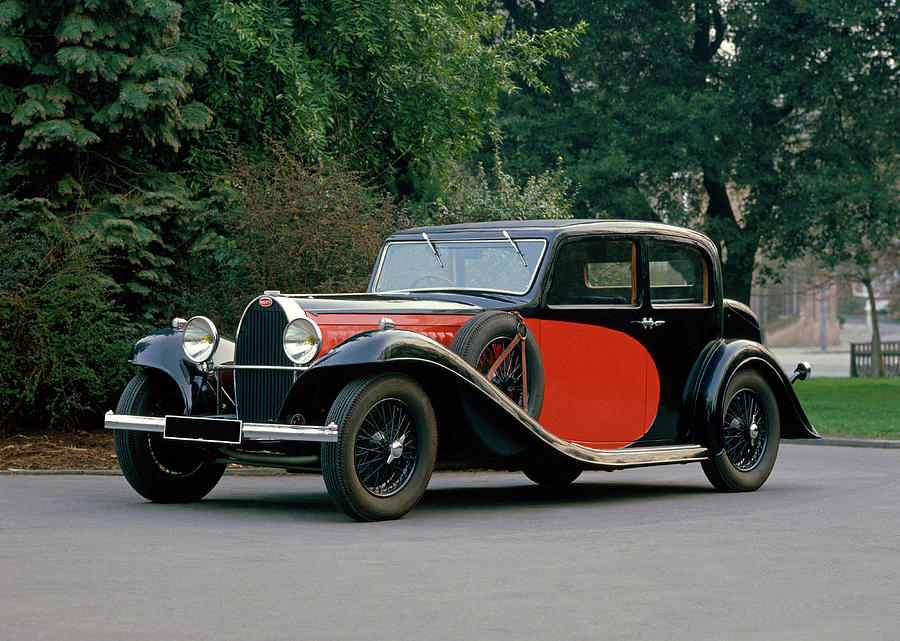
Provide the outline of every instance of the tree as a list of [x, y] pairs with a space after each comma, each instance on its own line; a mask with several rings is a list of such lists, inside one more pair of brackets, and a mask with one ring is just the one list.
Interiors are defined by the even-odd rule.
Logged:
[[107, 261], [106, 270], [121, 284], [123, 300], [137, 311], [146, 306], [145, 295], [167, 281], [174, 254], [174, 214], [194, 206], [185, 182], [179, 173], [183, 143], [209, 124], [212, 116], [206, 106], [192, 99], [191, 79], [205, 70], [198, 50], [180, 39], [181, 5], [169, 0], [50, 0], [38, 4], [9, 0], [0, 2], [0, 134], [8, 142], [2, 163], [17, 157], [21, 170], [14, 179], [21, 198], [43, 197], [60, 220], [74, 226], [68, 229]]
[[[823, 132], [839, 117], [847, 92], [879, 103], [885, 110], [865, 130], [850, 127], [845, 118], [842, 136], [848, 147], [863, 147], [877, 129], [879, 141], [896, 131], [898, 14], [895, 0], [801, 3], [760, 0], [717, 2], [615, 0], [587, 5], [571, 0], [551, 0], [541, 3], [505, 0], [497, 3], [511, 31], [563, 26], [583, 17], [590, 26], [570, 59], [550, 62], [540, 77], [552, 88], [550, 94], [525, 93], [508, 99], [501, 124], [505, 133], [504, 154], [513, 172], [537, 173], [560, 155], [581, 187], [575, 214], [650, 218], [700, 225], [719, 244], [723, 258], [726, 296], [748, 301], [755, 257], [759, 248], [788, 256], [794, 229], [811, 225], [809, 191], [802, 187], [812, 175], [802, 155], [838, 169], [842, 161], [828, 150], [831, 142]], [[878, 163], [867, 164], [869, 174], [886, 163], [883, 148]]]
[[575, 41], [578, 28], [501, 36], [502, 20], [481, 9], [477, 0], [412, 1], [400, 3], [389, 0], [330, 0], [314, 3], [297, 0], [262, 1], [198, 0], [188, 4], [187, 29], [191, 41], [209, 51], [209, 69], [199, 90], [216, 115], [216, 125], [242, 144], [263, 151], [262, 132], [301, 141], [307, 160], [317, 164], [339, 157], [405, 195], [423, 190], [416, 182], [447, 169], [455, 159], [476, 149], [484, 136], [494, 134], [493, 118], [497, 112], [498, 93], [514, 92], [513, 73], [530, 87], [543, 88], [536, 72], [549, 57], [565, 55]]

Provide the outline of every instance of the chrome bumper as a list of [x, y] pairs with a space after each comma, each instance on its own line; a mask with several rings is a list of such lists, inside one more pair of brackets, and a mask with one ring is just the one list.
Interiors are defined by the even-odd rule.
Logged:
[[[325, 426], [275, 424], [269, 423], [257, 423], [243, 422], [241, 432], [241, 439], [249, 441], [296, 441], [319, 442], [337, 442], [338, 432], [338, 426], [332, 422]], [[110, 411], [105, 415], [104, 428], [109, 429], [164, 433], [165, 429], [165, 417], [149, 417], [133, 415], [119, 415]]]

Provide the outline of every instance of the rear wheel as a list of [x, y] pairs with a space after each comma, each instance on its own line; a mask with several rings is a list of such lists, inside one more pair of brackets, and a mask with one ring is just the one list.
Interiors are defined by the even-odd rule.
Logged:
[[[131, 486], [142, 496], [154, 502], [168, 503], [197, 501], [210, 492], [222, 476], [226, 466], [215, 462], [209, 454], [191, 445], [165, 440], [161, 433], [151, 433], [128, 430], [114, 430], [114, 444], [117, 458], [124, 476]], [[162, 375], [143, 370], [131, 380], [123, 391], [116, 409], [117, 414], [148, 416], [181, 415], [184, 411], [184, 402], [178, 389]]]
[[431, 477], [437, 452], [437, 429], [433, 409], [427, 395], [417, 382], [402, 374], [383, 374], [352, 380], [336, 398], [326, 420], [339, 426], [338, 442], [322, 444], [321, 452], [323, 477], [330, 495], [337, 506], [354, 519], [362, 521], [374, 521], [400, 518], [411, 510], [421, 498]]
[[702, 463], [703, 470], [710, 481], [717, 489], [728, 492], [753, 491], [762, 486], [774, 467], [780, 440], [780, 422], [776, 399], [769, 385], [761, 375], [754, 371], [747, 370], [736, 374], [728, 386], [724, 398], [722, 436], [724, 449], [719, 455]]
[[553, 452], [549, 452], [533, 458], [524, 466], [522, 471], [527, 478], [539, 485], [566, 485], [575, 481], [582, 474], [582, 469], [573, 461]]

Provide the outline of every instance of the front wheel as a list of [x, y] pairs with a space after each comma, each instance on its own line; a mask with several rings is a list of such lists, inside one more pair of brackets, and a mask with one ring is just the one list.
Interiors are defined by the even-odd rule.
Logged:
[[[226, 466], [214, 462], [210, 455], [193, 446], [165, 440], [161, 434], [124, 430], [114, 430], [114, 446], [119, 465], [127, 481], [140, 495], [151, 501], [163, 503], [193, 502], [201, 499], [212, 490], [221, 478]], [[182, 415], [184, 410], [184, 402], [177, 388], [161, 374], [142, 371], [131, 380], [123, 391], [116, 409], [117, 414], [149, 416]]]
[[747, 370], [736, 374], [729, 384], [724, 397], [722, 426], [723, 450], [719, 455], [703, 462], [702, 467], [708, 479], [718, 490], [728, 492], [753, 491], [762, 486], [774, 467], [780, 440], [780, 422], [776, 399], [770, 387], [763, 377], [756, 372]]
[[338, 442], [322, 444], [321, 453], [323, 478], [332, 500], [349, 516], [360, 521], [374, 521], [400, 518], [412, 509], [423, 495], [432, 473], [437, 451], [437, 432], [435, 416], [431, 403], [420, 385], [405, 375], [392, 373], [359, 378], [347, 384], [335, 400], [326, 420], [339, 426]]

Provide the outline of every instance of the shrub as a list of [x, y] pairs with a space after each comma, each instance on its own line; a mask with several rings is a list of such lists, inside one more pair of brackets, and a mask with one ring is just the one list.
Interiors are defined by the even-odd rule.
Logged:
[[338, 165], [319, 167], [306, 164], [290, 146], [270, 141], [268, 158], [252, 162], [235, 149], [223, 182], [219, 203], [207, 213], [207, 226], [192, 251], [194, 269], [184, 278], [191, 283], [173, 302], [181, 316], [201, 312], [231, 331], [245, 304], [254, 296], [271, 289], [294, 293], [364, 292], [381, 242], [391, 231], [411, 225], [406, 209], [386, 194], [365, 181], [362, 175]]
[[111, 294], [115, 287], [69, 230], [75, 226], [56, 217], [41, 199], [17, 200], [8, 195], [0, 201], [0, 434], [26, 421], [57, 427], [99, 425], [102, 412], [112, 406], [128, 375], [126, 357], [139, 329], [127, 323], [112, 301]]

